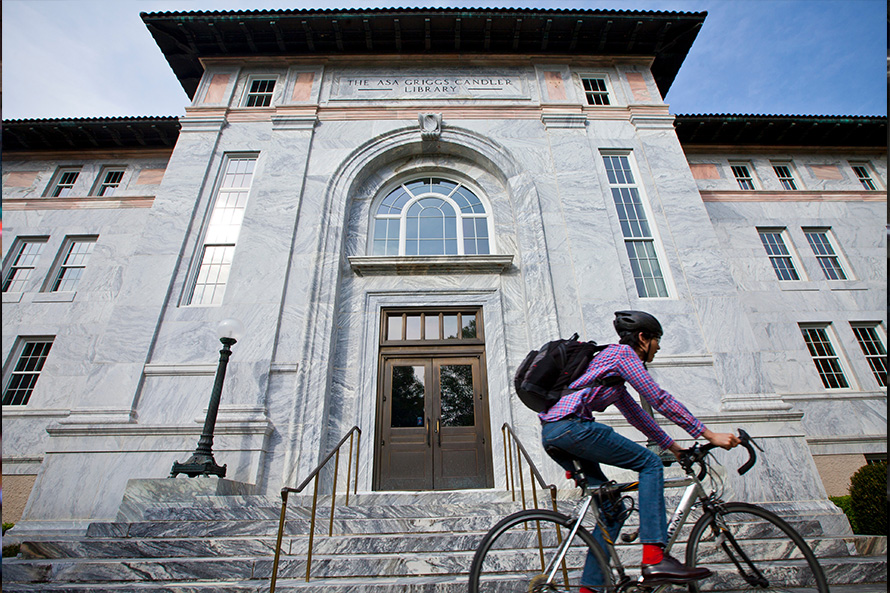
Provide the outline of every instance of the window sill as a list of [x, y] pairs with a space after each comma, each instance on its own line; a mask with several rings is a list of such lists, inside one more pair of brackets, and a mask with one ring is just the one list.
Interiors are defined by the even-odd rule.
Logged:
[[353, 271], [357, 276], [378, 275], [419, 275], [442, 274], [500, 274], [512, 266], [513, 255], [465, 255], [463, 256], [351, 256], [347, 259]]
[[62, 302], [73, 302], [76, 295], [76, 291], [66, 291], [62, 292], [54, 292], [40, 293], [35, 296], [32, 302], [39, 303]]
[[819, 283], [802, 280], [797, 281], [789, 280], [780, 280], [779, 283], [780, 290], [785, 291], [819, 291]]
[[21, 302], [22, 297], [23, 293], [21, 292], [3, 292], [2, 295], [2, 303], [17, 303]]
[[864, 282], [855, 280], [828, 280], [827, 283], [830, 290], [835, 291], [867, 290], [868, 286]]

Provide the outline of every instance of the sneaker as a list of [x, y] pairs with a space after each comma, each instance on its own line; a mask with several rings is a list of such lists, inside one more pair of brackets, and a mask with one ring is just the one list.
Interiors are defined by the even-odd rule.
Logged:
[[709, 569], [702, 567], [696, 567], [692, 568], [688, 567], [669, 555], [665, 555], [663, 559], [660, 563], [652, 565], [642, 565], [642, 584], [647, 585], [656, 585], [668, 583], [686, 583], [706, 578], [713, 574]]

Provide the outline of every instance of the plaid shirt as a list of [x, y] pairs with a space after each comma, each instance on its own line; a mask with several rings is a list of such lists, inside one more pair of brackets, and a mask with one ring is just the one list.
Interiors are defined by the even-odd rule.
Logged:
[[[637, 353], [629, 346], [616, 344], [608, 347], [595, 357], [584, 374], [568, 387], [573, 388], [584, 385], [595, 379], [620, 376], [628, 383], [656, 410], [683, 429], [695, 439], [705, 431], [705, 426], [689, 412], [687, 408], [656, 383], [645, 368]], [[623, 383], [615, 386], [597, 386], [584, 388], [564, 396], [548, 410], [539, 414], [541, 422], [551, 422], [573, 415], [583, 419], [594, 420], [593, 412], [602, 412], [613, 403], [629, 423], [665, 450], [674, 442], [629, 393]]]

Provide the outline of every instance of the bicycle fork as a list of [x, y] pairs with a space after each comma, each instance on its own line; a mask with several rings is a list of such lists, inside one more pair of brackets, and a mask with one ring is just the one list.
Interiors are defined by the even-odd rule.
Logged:
[[[741, 548], [732, 533], [726, 525], [721, 515], [715, 513], [714, 518], [713, 529], [715, 537], [715, 543], [720, 547], [735, 566], [739, 573], [749, 585], [764, 588], [769, 587], [769, 581], [757, 567], [753, 564], [748, 556]], [[744, 570], [746, 565], [749, 571]]]

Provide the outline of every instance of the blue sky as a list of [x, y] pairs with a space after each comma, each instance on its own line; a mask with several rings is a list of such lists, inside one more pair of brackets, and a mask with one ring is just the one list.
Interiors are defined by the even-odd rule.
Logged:
[[337, 2], [202, 0], [3, 0], [2, 5], [2, 119], [182, 115], [188, 99], [139, 16], [140, 12], [173, 11], [385, 7], [389, 6], [559, 8], [709, 12], [704, 24], [666, 99], [673, 114], [721, 113], [811, 115], [887, 115], [887, 4], [885, 0], [672, 0], [493, 2]]

